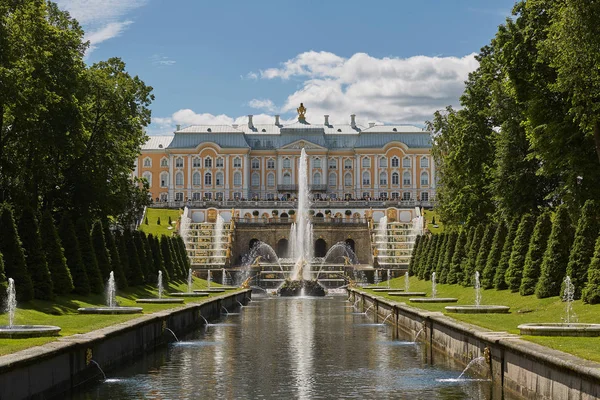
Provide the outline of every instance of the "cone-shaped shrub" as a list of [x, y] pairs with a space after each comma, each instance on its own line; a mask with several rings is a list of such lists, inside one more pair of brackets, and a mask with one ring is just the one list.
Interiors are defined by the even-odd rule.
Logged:
[[71, 218], [69, 214], [65, 213], [62, 217], [59, 229], [59, 233], [64, 249], [64, 254], [66, 258], [68, 267], [71, 273], [74, 287], [74, 293], [85, 296], [90, 294], [90, 284], [85, 266], [82, 260], [77, 237], [75, 233], [75, 229]]
[[570, 250], [573, 240], [574, 232], [568, 212], [565, 206], [559, 206], [555, 214], [552, 223], [552, 229], [548, 241], [547, 247], [542, 261], [540, 277], [536, 286], [535, 294], [539, 298], [545, 298], [559, 295], [562, 282], [566, 274], [566, 268], [569, 260]]
[[522, 296], [532, 295], [535, 291], [536, 285], [539, 279], [541, 266], [551, 230], [551, 219], [550, 212], [547, 211], [538, 216], [537, 220], [529, 245], [523, 269], [523, 275], [519, 291]]
[[471, 239], [470, 243], [467, 247], [468, 250], [467, 255], [463, 263], [462, 273], [462, 280], [458, 281], [465, 286], [469, 286], [473, 285], [474, 273], [475, 273], [477, 256], [479, 251], [484, 234], [485, 229], [483, 225], [479, 225], [474, 229], [474, 233]]
[[175, 266], [171, 252], [171, 247], [169, 244], [169, 238], [166, 236], [162, 236], [160, 239], [160, 247], [163, 259], [164, 266], [168, 274], [170, 280], [173, 281], [177, 280], [178, 276], [175, 270]]
[[435, 272], [437, 277], [437, 275], [439, 275], [437, 271], [441, 268], [440, 264], [445, 254], [447, 244], [448, 236], [447, 234], [443, 233], [440, 236], [438, 249], [435, 256], [433, 263], [431, 273]]
[[133, 239], [136, 247], [138, 258], [140, 264], [140, 268], [144, 277], [144, 282], [146, 282], [146, 277], [150, 272], [151, 267], [148, 262], [145, 247], [142, 240], [140, 231], [132, 231]]
[[457, 238], [453, 254], [452, 259], [446, 280], [446, 283], [450, 284], [454, 284], [458, 283], [462, 281], [463, 275], [462, 267], [467, 255], [466, 243], [467, 241], [467, 229], [462, 229]]
[[429, 254], [426, 266], [423, 273], [423, 277], [426, 281], [431, 279], [431, 273], [435, 271], [435, 263], [436, 255], [439, 253], [442, 240], [442, 236], [438, 234], [439, 235], [433, 235], [432, 249]]
[[596, 304], [600, 303], [600, 237], [596, 240], [594, 256], [591, 261], [590, 266], [588, 270], [588, 276], [586, 284], [582, 292], [582, 298], [585, 303], [592, 304]]
[[475, 270], [482, 273], [487, 261], [488, 256], [492, 246], [493, 238], [497, 229], [497, 225], [493, 224], [488, 224], [485, 229], [484, 233], [477, 256]]
[[102, 227], [103, 229], [106, 246], [110, 256], [110, 270], [113, 271], [117, 287], [123, 289], [128, 287], [128, 283], [125, 275], [123, 263], [121, 260], [120, 252], [118, 246], [118, 240], [116, 236], [109, 228], [108, 223], [102, 223]]
[[[4, 270], [3, 256], [0, 252], [0, 293], [6, 293], [7, 287], [7, 279]], [[3, 295], [1, 296], [0, 297], [0, 308], [4, 310], [5, 304], [5, 296]]]
[[411, 254], [411, 258], [409, 264], [408, 271], [410, 276], [413, 276], [415, 271], [415, 267], [418, 261], [418, 257], [417, 256], [421, 242], [422, 235], [418, 235], [417, 237], [416, 235], [414, 246]]
[[585, 286], [587, 280], [588, 270], [594, 251], [594, 245], [599, 233], [600, 225], [600, 208], [597, 202], [593, 200], [587, 200], [581, 211], [581, 215], [579, 219], [572, 248], [570, 252], [569, 262], [567, 268], [566, 275], [570, 277], [571, 281], [574, 286], [574, 299], [581, 299], [581, 292]]
[[485, 263], [485, 267], [482, 273], [481, 286], [485, 289], [491, 289], [494, 285], [494, 277], [496, 270], [504, 244], [507, 232], [506, 224], [502, 221], [496, 228], [489, 253]]
[[[34, 299], [34, 288], [32, 280], [27, 268], [25, 256], [17, 230], [11, 207], [7, 204], [0, 204], [0, 253], [3, 253], [6, 278], [10, 278], [14, 279], [17, 292], [18, 301], [28, 301]], [[4, 296], [3, 292], [0, 296]]]
[[[191, 263], [186, 250], [185, 243], [182, 237], [178, 236], [177, 239], [181, 254], [184, 265], [184, 268], [187, 272], [191, 267]], [[186, 271], [186, 275], [187, 277], [187, 273]]]
[[423, 246], [423, 250], [420, 256], [419, 257], [419, 263], [417, 267], [416, 275], [419, 279], [423, 279], [423, 270], [425, 269], [425, 265], [426, 265], [431, 246], [432, 238], [429, 234], [425, 238]]
[[34, 289], [34, 298], [42, 300], [49, 300], [54, 297], [53, 284], [44, 252], [42, 246], [39, 227], [34, 211], [30, 207], [26, 207], [23, 211], [19, 223], [19, 236], [22, 242], [23, 249], [25, 253], [27, 268], [32, 280]]
[[175, 272], [178, 279], [183, 280], [187, 278], [187, 274], [179, 253], [176, 246], [174, 237], [169, 237], [169, 243], [171, 254], [173, 260]]
[[452, 232], [448, 234], [448, 238], [446, 242], [446, 247], [439, 270], [440, 271], [436, 270], [436, 274], [438, 278], [440, 283], [447, 283], [447, 278], [449, 271], [455, 247], [458, 237], [458, 232]]
[[87, 223], [83, 218], [79, 218], [76, 223], [76, 231], [82, 260], [85, 266], [90, 286], [91, 293], [102, 294], [104, 290], [104, 284], [97, 262], [91, 240], [91, 232]]
[[147, 265], [146, 269], [145, 282], [149, 284], [153, 284], [156, 283], [158, 277], [158, 273], [155, 267], [154, 256], [150, 244], [150, 240], [144, 232], [140, 231], [139, 234], [143, 245], [146, 258]]
[[506, 271], [509, 266], [509, 262], [512, 251], [514, 241], [520, 221], [520, 218], [513, 218], [508, 227], [506, 238], [504, 244], [496, 270], [494, 277], [494, 287], [498, 290], [502, 290], [507, 288], [505, 281], [505, 277]]
[[40, 226], [40, 233], [42, 245], [50, 274], [53, 284], [53, 290], [56, 295], [65, 295], [71, 293], [74, 288], [71, 272], [67, 266], [67, 261], [55, 225], [53, 218], [49, 210], [46, 210], [42, 215]]
[[127, 257], [129, 262], [129, 266], [128, 273], [126, 276], [128, 283], [132, 286], [136, 286], [144, 284], [144, 276], [141, 267], [138, 252], [132, 232], [126, 229], [123, 234], [124, 240], [126, 244], [127, 250]]
[[420, 241], [419, 247], [417, 250], [417, 255], [415, 260], [415, 264], [413, 272], [413, 275], [416, 276], [418, 275], [420, 266], [425, 255], [427, 245], [428, 237], [424, 235], [422, 235]]
[[118, 251], [118, 254], [123, 273], [128, 285], [133, 285], [127, 278], [131, 275], [130, 268], [130, 261], [129, 261], [127, 240], [124, 234], [120, 231], [116, 231], [114, 237]]
[[515, 292], [519, 290], [521, 283], [523, 268], [528, 250], [535, 222], [535, 218], [530, 214], [525, 214], [522, 218], [517, 231], [513, 245], [508, 268], [505, 275], [505, 282], [508, 288], [513, 292]]
[[101, 274], [103, 282], [107, 282], [111, 271], [111, 264], [110, 255], [106, 243], [105, 239], [102, 225], [100, 221], [96, 221], [93, 225], [91, 234], [92, 238], [92, 243], [94, 251], [96, 258], [97, 264]]
[[166, 270], [164, 265], [162, 252], [160, 247], [160, 243], [159, 239], [151, 234], [149, 234], [148, 239], [152, 253], [153, 258], [153, 262], [154, 274], [158, 277], [158, 271], [162, 271], [163, 281], [168, 282], [170, 278], [168, 273]]

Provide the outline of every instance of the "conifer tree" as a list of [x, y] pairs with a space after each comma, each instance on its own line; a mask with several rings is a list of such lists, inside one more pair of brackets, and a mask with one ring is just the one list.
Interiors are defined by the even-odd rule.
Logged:
[[85, 266], [83, 263], [80, 251], [77, 237], [75, 233], [75, 228], [69, 213], [64, 213], [62, 217], [59, 229], [59, 233], [64, 249], [64, 254], [66, 258], [68, 267], [72, 277], [74, 288], [73, 292], [80, 295], [86, 296], [90, 294], [90, 284]]
[[170, 279], [169, 275], [165, 268], [159, 239], [151, 234], [149, 234], [148, 239], [152, 253], [153, 261], [154, 274], [158, 276], [158, 272], [162, 270], [163, 281], [166, 282]]
[[34, 290], [34, 298], [42, 300], [49, 300], [54, 297], [53, 284], [43, 248], [40, 236], [39, 226], [35, 215], [33, 209], [29, 207], [25, 207], [21, 215], [19, 222], [19, 235], [22, 243], [26, 258], [27, 269], [32, 279]]
[[157, 280], [158, 276], [158, 271], [155, 267], [154, 254], [153, 254], [150, 242], [151, 238], [150, 238], [142, 231], [140, 231], [140, 235], [146, 256], [147, 268], [146, 267], [147, 274], [145, 278], [146, 283], [150, 284], [154, 284]]
[[125, 230], [123, 234], [124, 240], [126, 244], [127, 252], [127, 256], [129, 263], [128, 275], [126, 275], [127, 281], [132, 286], [136, 286], [144, 284], [144, 276], [141, 267], [139, 258], [139, 254], [136, 246], [134, 237], [131, 231]]
[[169, 244], [169, 238], [166, 236], [162, 236], [160, 239], [160, 247], [163, 259], [164, 266], [168, 274], [170, 280], [174, 281], [178, 279], [178, 275], [175, 270], [174, 261], [171, 252], [171, 248]]
[[462, 265], [467, 255], [466, 249], [467, 235], [467, 229], [462, 229], [457, 238], [449, 270], [446, 279], [446, 283], [451, 284], [455, 284], [461, 282], [463, 277]]
[[178, 235], [177, 241], [178, 241], [184, 265], [185, 270], [188, 271], [191, 267], [191, 263], [187, 253], [186, 247], [182, 237]]
[[76, 227], [75, 227], [78, 240], [81, 257], [86, 269], [86, 271], [90, 285], [90, 292], [98, 294], [103, 293], [104, 289], [104, 284], [97, 262], [91, 240], [91, 232], [87, 223], [83, 218], [79, 218], [76, 223]]
[[476, 260], [475, 268], [481, 275], [486, 265], [488, 256], [492, 246], [493, 238], [497, 229], [497, 225], [490, 223], [486, 227]]
[[140, 264], [140, 269], [144, 277], [144, 281], [145, 283], [147, 278], [148, 280], [151, 268], [148, 262], [148, 259], [146, 254], [146, 250], [141, 237], [141, 232], [136, 230], [132, 232], [133, 239], [135, 244], [139, 262]]
[[512, 249], [511, 256], [509, 260], [509, 266], [505, 274], [505, 283], [512, 293], [519, 290], [521, 284], [523, 268], [531, 237], [535, 222], [535, 218], [530, 214], [524, 214], [521, 219], [515, 238]]
[[56, 295], [66, 295], [70, 293], [74, 290], [74, 285], [70, 270], [67, 265], [67, 261], [58, 235], [52, 215], [48, 209], [42, 215], [40, 227], [40, 233], [42, 245], [50, 274], [53, 284], [53, 290]]
[[512, 248], [517, 231], [520, 220], [519, 218], [513, 218], [508, 225], [508, 229], [503, 248], [501, 253], [499, 262], [498, 262], [494, 277], [494, 287], [498, 290], [503, 290], [507, 288], [505, 281], [505, 275], [509, 265], [510, 256], [512, 252]]
[[93, 223], [91, 235], [92, 237], [92, 243], [98, 267], [101, 273], [102, 281], [107, 283], [111, 270], [111, 264], [110, 255], [107, 247], [102, 225], [99, 220]]
[[444, 233], [442, 233], [440, 238], [439, 241], [439, 246], [434, 259], [431, 272], [435, 272], [437, 278], [439, 274], [438, 271], [441, 267], [440, 265], [441, 261], [445, 255], [446, 247], [447, 246], [448, 234]]
[[447, 277], [449, 273], [451, 262], [454, 252], [455, 247], [458, 237], [458, 233], [456, 232], [449, 233], [446, 245], [446, 249], [441, 263], [439, 272], [436, 270], [436, 276], [437, 274], [440, 283], [447, 283]]
[[102, 223], [102, 225], [106, 246], [110, 256], [110, 268], [114, 275], [116, 284], [118, 288], [123, 289], [128, 287], [128, 284], [125, 273], [125, 267], [123, 262], [121, 259], [121, 254], [119, 248], [120, 232], [118, 239], [116, 233], [111, 232], [108, 223]]
[[[7, 279], [4, 270], [4, 265], [2, 253], [0, 253], [0, 293], [6, 293], [7, 289]], [[5, 305], [4, 303], [6, 301], [4, 300], [5, 296], [0, 296], [0, 309], [4, 309]]]
[[17, 289], [17, 300], [22, 301], [28, 301], [34, 299], [34, 286], [30, 275], [28, 271], [25, 256], [19, 236], [17, 231], [12, 209], [8, 204], [0, 204], [0, 251], [3, 255], [6, 278], [11, 278], [15, 281], [15, 285]]
[[597, 201], [589, 200], [585, 202], [581, 211], [581, 215], [579, 219], [576, 232], [567, 267], [566, 275], [570, 277], [571, 282], [574, 286], [574, 298], [577, 299], [581, 298], [581, 293], [587, 280], [588, 270], [594, 251], [594, 245], [599, 233], [600, 225], [600, 208]]
[[542, 261], [540, 277], [536, 286], [535, 294], [539, 298], [545, 298], [559, 295], [562, 282], [566, 274], [566, 268], [569, 260], [570, 250], [573, 240], [574, 233], [566, 206], [562, 205], [557, 208], [552, 224], [552, 229], [548, 241], [547, 247]]
[[438, 251], [438, 247], [440, 242], [440, 235], [432, 235], [431, 246], [425, 266], [422, 273], [422, 279], [426, 280], [430, 280], [436, 251]]
[[183, 264], [179, 253], [177, 250], [174, 237], [169, 237], [169, 243], [171, 255], [173, 262], [176, 275], [179, 280], [183, 280], [187, 277], [187, 273], [185, 272]]
[[[134, 283], [130, 282], [128, 277], [132, 274], [131, 271], [129, 258], [128, 253], [128, 247], [127, 240], [124, 234], [120, 231], [116, 231], [114, 237], [115, 241], [118, 251], [118, 255], [125, 280], [128, 286]], [[115, 280], [117, 279], [115, 273]], [[114, 263], [113, 266], [114, 269]]]
[[492, 242], [491, 248], [485, 263], [485, 267], [482, 274], [481, 285], [484, 289], [491, 289], [494, 285], [494, 277], [500, 258], [506, 237], [507, 231], [506, 223], [501, 221], [497, 226]]
[[591, 261], [590, 266], [588, 270], [588, 276], [587, 280], [586, 285], [582, 292], [582, 298], [585, 303], [592, 304], [596, 304], [600, 303], [600, 237], [596, 240], [594, 255]]
[[484, 234], [484, 226], [480, 224], [475, 228], [469, 245], [465, 246], [468, 250], [467, 255], [462, 265], [462, 278], [456, 283], [460, 283], [465, 286], [471, 286], [473, 283], [473, 276], [475, 272], [476, 266], [476, 261], [479, 250]]
[[522, 280], [519, 291], [522, 296], [532, 295], [535, 291], [536, 284], [539, 279], [541, 266], [543, 258], [547, 245], [552, 226], [550, 212], [546, 211], [539, 215], [534, 229], [532, 234], [524, 264]]
[[427, 262], [427, 260], [431, 246], [432, 237], [430, 235], [426, 235], [424, 242], [424, 245], [423, 250], [420, 256], [419, 257], [419, 263], [417, 267], [416, 276], [420, 279], [422, 279], [423, 275], [423, 271]]
[[409, 275], [412, 276], [414, 275], [415, 267], [418, 261], [417, 255], [421, 241], [422, 235], [417, 235], [415, 239], [415, 241], [414, 246], [412, 251], [408, 269]]
[[428, 237], [425, 235], [421, 235], [420, 238], [420, 242], [415, 259], [415, 264], [412, 272], [413, 276], [417, 276], [418, 274], [420, 265], [424, 256], [424, 254]]

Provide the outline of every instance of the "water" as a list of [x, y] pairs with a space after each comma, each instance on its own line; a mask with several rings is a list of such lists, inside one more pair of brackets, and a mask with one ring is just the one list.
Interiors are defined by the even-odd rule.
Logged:
[[387, 274], [387, 287], [390, 288], [390, 282], [391, 278], [390, 273], [390, 269], [388, 269], [386, 270]]
[[301, 152], [298, 169], [298, 183], [299, 187], [298, 194], [298, 206], [296, 212], [296, 222], [292, 224], [290, 235], [290, 244], [293, 256], [296, 258], [292, 278], [294, 280], [302, 279], [306, 280], [310, 279], [310, 262], [313, 256], [313, 229], [309, 213], [310, 205], [310, 192], [308, 188], [307, 157], [304, 147]]
[[222, 245], [224, 226], [224, 219], [219, 215], [217, 215], [215, 226], [213, 233], [214, 233], [213, 238], [213, 254], [214, 258], [213, 263], [216, 264], [223, 263], [225, 259], [222, 259], [223, 253]]
[[562, 298], [566, 305], [565, 308], [565, 317], [563, 318], [564, 322], [568, 324], [570, 323], [574, 323], [578, 321], [577, 317], [573, 310], [574, 293], [575, 289], [573, 285], [569, 276], [564, 279], [564, 290]]
[[188, 272], [187, 283], [188, 289], [187, 293], [192, 293], [192, 288], [193, 280], [192, 269], [190, 268]]
[[14, 281], [12, 278], [8, 278], [7, 297], [6, 306], [6, 310], [8, 314], [9, 318], [8, 326], [11, 327], [14, 325], [14, 320], [15, 312], [17, 307], [16, 296], [16, 291]]
[[381, 282], [380, 272], [379, 270], [375, 270], [374, 275], [374, 284], [377, 285]]
[[107, 306], [112, 308], [117, 306], [116, 297], [116, 287], [113, 270], [109, 273], [109, 277], [106, 289], [106, 302]]
[[209, 288], [210, 290], [211, 284], [211, 279], [212, 281], [211, 274], [211, 270], [209, 269], [207, 273], [207, 288]]
[[[368, 329], [357, 324], [364, 323], [366, 317], [351, 315], [351, 309], [345, 309], [345, 297], [330, 299], [278, 298], [258, 303], [256, 308], [245, 308], [241, 315], [228, 317], [213, 322], [209, 331], [201, 327], [178, 342], [163, 347], [122, 368], [110, 370], [111, 383], [98, 383], [72, 395], [71, 400], [118, 399], [122, 400], [153, 399], [362, 399], [460, 400], [466, 399], [501, 400], [500, 396], [493, 398], [492, 383], [466, 380], [456, 381], [464, 366], [452, 362], [439, 353], [434, 353], [432, 362], [427, 346], [414, 344], [411, 337], [396, 337], [395, 329], [383, 328]], [[472, 377], [469, 369], [464, 377]]]
[[225, 268], [223, 268], [222, 271], [222, 284], [223, 286], [227, 285], [228, 281], [227, 283], [227, 277]]
[[162, 275], [162, 271], [159, 271], [158, 274], [158, 280], [157, 284], [158, 290], [158, 298], [161, 299], [164, 291]]
[[437, 294], [436, 281], [436, 273], [434, 272], [432, 272], [431, 277], [432, 286], [431, 293], [431, 298], [436, 298]]
[[481, 293], [480, 280], [480, 276], [478, 271], [476, 271], [475, 274], [475, 287], [474, 285], [475, 291], [475, 305], [480, 307], [481, 303]]
[[105, 382], [107, 378], [106, 375], [100, 366], [96, 361], [92, 359], [91, 361], [90, 359], [90, 363], [93, 363], [98, 369], [101, 373], [103, 377], [103, 379]]
[[408, 272], [405, 272], [404, 279], [405, 277], [405, 292], [408, 292], [410, 288], [410, 280]]
[[165, 328], [165, 330], [171, 333], [174, 338], [176, 342], [179, 342], [179, 340], [175, 333], [170, 329], [169, 328]]

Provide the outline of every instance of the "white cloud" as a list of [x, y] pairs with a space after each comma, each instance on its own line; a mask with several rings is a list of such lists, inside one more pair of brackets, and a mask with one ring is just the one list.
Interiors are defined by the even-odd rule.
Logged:
[[103, 42], [109, 39], [119, 36], [124, 30], [127, 26], [133, 23], [133, 21], [129, 21], [117, 22], [112, 22], [108, 24], [100, 29], [96, 31], [86, 32], [84, 39], [85, 40], [90, 42], [90, 46], [87, 52], [88, 56], [95, 48], [96, 50], [98, 44]]
[[176, 61], [169, 58], [170, 57], [159, 55], [161, 54], [156, 54], [151, 57], [151, 61], [153, 65], [158, 66], [171, 66], [177, 63], [176, 62]]
[[252, 99], [252, 100], [248, 102], [248, 106], [252, 107], [251, 108], [263, 110], [270, 112], [276, 112], [277, 108], [273, 102], [269, 99]]

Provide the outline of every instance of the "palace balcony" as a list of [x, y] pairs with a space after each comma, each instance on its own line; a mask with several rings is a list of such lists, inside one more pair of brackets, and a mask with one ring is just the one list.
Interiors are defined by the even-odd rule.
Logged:
[[[296, 209], [298, 205], [297, 201], [293, 200], [279, 201], [281, 200], [224, 200], [220, 201], [214, 200], [207, 200], [205, 201], [184, 201], [152, 202], [148, 207], [159, 208], [181, 208], [185, 207], [202, 209], [203, 208], [244, 209], [255, 208], [262, 209], [266, 208], [271, 209]], [[390, 207], [401, 208], [412, 208], [416, 207], [427, 208], [433, 208], [437, 203], [433, 200], [426, 201], [408, 200], [320, 200], [316, 199], [312, 201], [312, 208], [335, 209], [378, 208], [386, 208]]]

